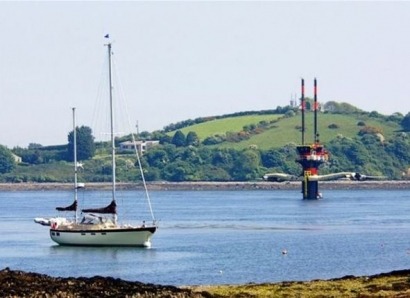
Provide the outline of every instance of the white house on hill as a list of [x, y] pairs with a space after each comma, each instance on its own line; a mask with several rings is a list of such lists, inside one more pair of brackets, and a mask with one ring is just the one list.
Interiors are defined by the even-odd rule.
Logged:
[[134, 143], [135, 142], [129, 141], [123, 142], [119, 144], [119, 150], [122, 151], [134, 151], [136, 145], [139, 154], [143, 154], [144, 152], [150, 148], [158, 145], [160, 141], [156, 141], [152, 140], [150, 141], [137, 141]]

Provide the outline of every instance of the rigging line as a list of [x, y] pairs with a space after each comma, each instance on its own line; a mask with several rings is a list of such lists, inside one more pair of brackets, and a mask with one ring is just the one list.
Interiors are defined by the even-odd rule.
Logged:
[[[131, 133], [132, 142], [134, 147], [135, 153], [137, 157], [138, 165], [142, 180], [144, 188], [145, 196], [146, 197], [150, 212], [152, 220], [155, 221], [155, 217], [154, 216], [150, 198], [146, 182], [144, 173], [143, 172], [142, 166], [139, 154], [134, 133]], [[114, 74], [116, 75], [118, 82], [119, 89], [118, 92], [123, 96], [119, 96], [119, 98], [122, 98], [125, 109], [125, 115], [128, 122], [128, 126], [131, 132], [131, 125], [130, 116], [128, 112], [128, 107], [126, 98], [124, 93], [119, 75], [116, 70], [116, 66], [115, 59], [113, 59], [113, 64]]]
[[127, 117], [127, 113], [123, 110], [128, 108], [126, 106], [126, 101], [123, 99], [125, 98], [120, 79], [119, 78], [116, 61], [115, 60], [113, 55], [112, 62], [112, 70], [113, 80], [116, 86], [113, 91], [116, 99], [115, 104], [115, 109], [116, 113], [115, 124], [116, 130], [114, 133], [119, 136], [122, 136], [127, 134], [125, 132], [130, 130], [130, 128], [128, 127], [123, 127], [125, 126], [121, 119], [126, 119]]
[[138, 161], [139, 169], [144, 187], [144, 189], [148, 204], [152, 219], [153, 220], [155, 221], [155, 218], [153, 212], [149, 195], [147, 187], [145, 178], [142, 167], [141, 162], [139, 155], [137, 145], [136, 147], [136, 142], [134, 134], [130, 134], [132, 135], [132, 140]]
[[[106, 86], [108, 78], [107, 71], [107, 60], [104, 56], [103, 62], [101, 66], [100, 78], [96, 97], [94, 101], [94, 107], [91, 122], [91, 126], [93, 129], [95, 135], [99, 134], [99, 141], [108, 141], [106, 134], [101, 133], [109, 131], [102, 123], [108, 123], [108, 103], [106, 99], [108, 95], [104, 96], [108, 91]], [[104, 121], [101, 120], [105, 117]]]
[[[109, 139], [109, 133], [103, 133], [109, 131], [109, 101], [106, 99], [110, 96], [108, 95], [109, 89], [107, 88], [108, 80], [108, 61], [106, 58], [106, 53], [104, 50], [104, 55], [101, 61], [100, 76], [98, 82], [96, 95], [94, 99], [94, 103], [93, 108], [90, 126], [91, 126], [94, 136], [96, 137], [95, 142], [100, 142], [103, 147], [99, 147], [104, 151], [105, 145]], [[105, 202], [101, 199], [107, 199], [101, 195], [96, 197], [100, 200], [90, 205], [95, 206], [93, 207], [99, 206]], [[107, 174], [102, 174], [105, 176]]]
[[[99, 83], [96, 97], [94, 107], [92, 121], [92, 126], [96, 136], [98, 134], [98, 140], [102, 145], [101, 149], [107, 150], [110, 142], [110, 129], [109, 125], [110, 121], [109, 116], [110, 115], [109, 110], [109, 101], [107, 101], [107, 97], [109, 97], [109, 93], [110, 89], [107, 88], [108, 82], [108, 78], [109, 72], [107, 71], [108, 65], [108, 61], [104, 55], [103, 63], [101, 65], [101, 70]], [[121, 112], [121, 105], [119, 101], [121, 98], [116, 90], [118, 88], [113, 88], [113, 97], [120, 99], [114, 101], [115, 109], [116, 113]], [[114, 61], [114, 55], [111, 56], [112, 68], [112, 73], [113, 77], [112, 80], [113, 86], [116, 86], [118, 81], [115, 76]], [[116, 130], [113, 135], [118, 135], [117, 130], [119, 124], [117, 119], [121, 119], [121, 117], [114, 117]], [[116, 194], [116, 197], [122, 199], [123, 204], [123, 197]], [[97, 206], [101, 205], [101, 203], [95, 204], [93, 205]], [[104, 176], [108, 177], [108, 174], [104, 174]]]

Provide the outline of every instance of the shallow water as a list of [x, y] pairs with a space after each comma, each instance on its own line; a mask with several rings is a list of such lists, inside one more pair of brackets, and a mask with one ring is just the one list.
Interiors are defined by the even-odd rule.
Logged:
[[[87, 276], [102, 275], [154, 283], [180, 285], [264, 282], [334, 278], [346, 275], [367, 275], [410, 267], [410, 217], [409, 192], [400, 190], [329, 190], [325, 192], [326, 199], [318, 201], [303, 201], [298, 191], [159, 191], [150, 193], [155, 215], [160, 227], [153, 239], [152, 249], [132, 248], [82, 248], [57, 246], [49, 238], [48, 229], [33, 222], [34, 217], [55, 216], [54, 207], [71, 204], [73, 193], [66, 191], [0, 192], [0, 267], [45, 273], [54, 276]], [[144, 220], [149, 216], [145, 202], [134, 198], [142, 196], [141, 192], [126, 191], [118, 200], [121, 216], [137, 216], [131, 208], [137, 202], [137, 211], [144, 210]], [[109, 192], [86, 191], [79, 196], [80, 204], [103, 204], [109, 202]], [[288, 254], [281, 254], [284, 249]]]

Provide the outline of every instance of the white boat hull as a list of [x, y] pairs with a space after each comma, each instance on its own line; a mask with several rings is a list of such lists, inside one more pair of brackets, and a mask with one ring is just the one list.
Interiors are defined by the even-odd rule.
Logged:
[[85, 230], [62, 230], [57, 228], [55, 229], [50, 229], [50, 236], [53, 241], [60, 245], [79, 246], [132, 246], [151, 247], [151, 238], [156, 230], [155, 226], [152, 227], [139, 227], [119, 228], [107, 229]]

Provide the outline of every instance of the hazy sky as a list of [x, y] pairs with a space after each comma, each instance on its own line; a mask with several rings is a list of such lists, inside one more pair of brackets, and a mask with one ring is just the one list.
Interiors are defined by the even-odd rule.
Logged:
[[300, 95], [300, 77], [306, 78], [306, 96], [313, 96], [313, 78], [317, 77], [320, 103], [332, 100], [347, 102], [367, 111], [375, 110], [384, 114], [399, 112], [406, 114], [410, 111], [410, 2], [196, 2], [116, 2], [0, 2], [0, 102], [0, 143], [10, 148], [17, 146], [25, 147], [32, 142], [48, 145], [67, 143], [67, 134], [72, 129], [71, 107], [77, 107], [77, 124], [91, 126], [106, 52], [104, 34], [109, 33], [113, 42], [116, 63], [123, 90], [129, 105], [132, 123], [138, 121], [140, 130], [154, 131], [174, 122], [205, 116], [218, 115], [243, 111], [269, 109], [287, 105], [293, 94]]

